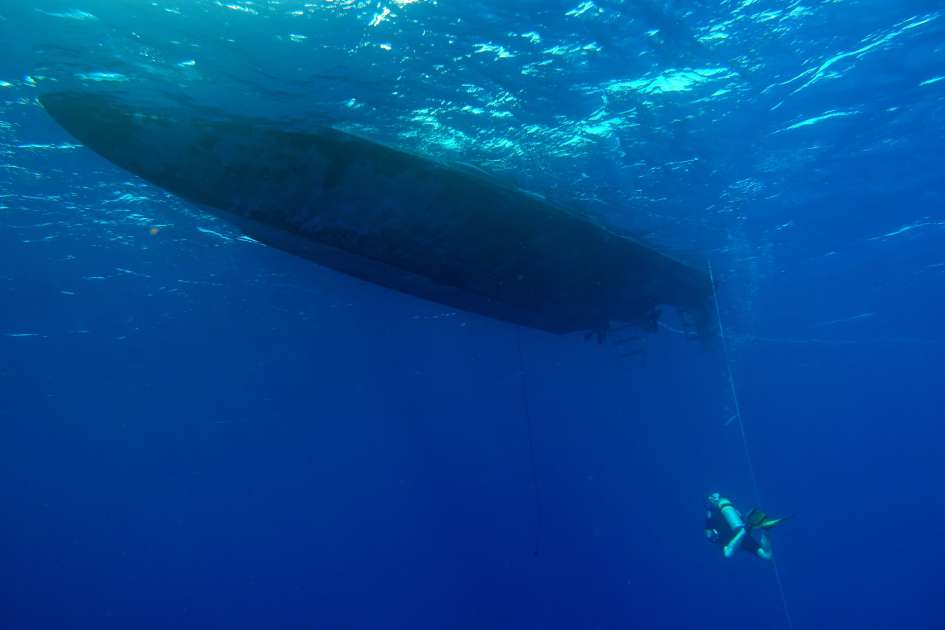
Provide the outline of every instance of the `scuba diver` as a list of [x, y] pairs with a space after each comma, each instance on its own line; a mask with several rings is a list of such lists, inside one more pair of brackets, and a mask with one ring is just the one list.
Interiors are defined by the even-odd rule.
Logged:
[[[724, 556], [730, 559], [739, 548], [768, 561], [772, 558], [772, 547], [766, 532], [785, 520], [785, 518], [770, 518], [763, 512], [753, 508], [744, 519], [733, 503], [716, 492], [708, 496], [705, 526], [705, 534], [709, 541], [722, 546]], [[756, 539], [755, 532], [759, 533]]]

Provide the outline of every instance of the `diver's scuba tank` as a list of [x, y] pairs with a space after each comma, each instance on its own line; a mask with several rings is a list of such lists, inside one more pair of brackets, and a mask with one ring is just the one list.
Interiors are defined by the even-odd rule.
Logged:
[[736, 532], [745, 527], [745, 524], [740, 514], [731, 502], [717, 493], [714, 493], [708, 497], [709, 503], [719, 510], [720, 514], [732, 531]]
[[720, 513], [730, 528], [736, 532], [745, 527], [745, 524], [739, 513], [729, 500], [721, 498], [718, 506]]

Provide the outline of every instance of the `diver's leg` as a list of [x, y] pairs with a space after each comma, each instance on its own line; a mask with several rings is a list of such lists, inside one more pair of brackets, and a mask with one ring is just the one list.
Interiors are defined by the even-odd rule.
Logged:
[[770, 541], [764, 532], [762, 532], [760, 541], [756, 553], [760, 558], [767, 560], [771, 560], [773, 556], [772, 549]]
[[723, 549], [724, 556], [727, 558], [731, 558], [740, 545], [746, 534], [746, 529], [743, 527], [739, 528], [732, 540], [727, 543]]

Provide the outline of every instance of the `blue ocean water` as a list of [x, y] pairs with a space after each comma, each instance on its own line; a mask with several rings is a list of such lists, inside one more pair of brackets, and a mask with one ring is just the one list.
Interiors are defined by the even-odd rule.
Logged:
[[[945, 7], [939, 1], [401, 0], [69, 0], [1, 1], [0, 14], [0, 628], [731, 628], [945, 628], [945, 486], [942, 355], [945, 350]], [[75, 142], [38, 105], [39, 94], [71, 86], [160, 93], [181, 103], [288, 121], [319, 120], [433, 158], [471, 163], [586, 213], [695, 265], [713, 264], [726, 345], [689, 340], [670, 323], [646, 338], [644, 354], [621, 359], [619, 347], [514, 327], [365, 284], [247, 239], [232, 227], [120, 170]], [[728, 560], [703, 537], [703, 497], [717, 489], [746, 509], [755, 505], [792, 519], [772, 532], [778, 568], [746, 554]]]

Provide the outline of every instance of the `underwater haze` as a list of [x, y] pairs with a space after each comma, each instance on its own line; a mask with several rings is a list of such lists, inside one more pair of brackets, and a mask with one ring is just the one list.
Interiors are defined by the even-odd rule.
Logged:
[[[454, 629], [945, 628], [945, 330], [945, 7], [941, 0], [38, 0], [0, 0], [0, 626], [3, 630], [166, 628]], [[461, 162], [713, 275], [717, 334], [693, 338], [670, 308], [656, 330], [612, 330], [601, 340], [516, 326], [365, 283], [267, 245], [93, 153], [55, 123], [38, 99], [65, 90], [113, 94], [184, 110], [265, 119], [295, 130], [325, 125], [444, 163]], [[774, 563], [741, 552], [729, 560], [704, 536], [705, 498], [711, 491], [788, 520], [772, 530]]]

